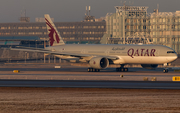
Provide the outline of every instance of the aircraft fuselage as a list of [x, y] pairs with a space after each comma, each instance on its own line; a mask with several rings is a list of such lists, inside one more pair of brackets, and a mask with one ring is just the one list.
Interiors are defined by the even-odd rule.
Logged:
[[[93, 44], [67, 44], [65, 45], [61, 45], [49, 47], [45, 48], [48, 50], [59, 52], [64, 52], [77, 54], [81, 54], [92, 55], [92, 57], [101, 56], [105, 57], [108, 56], [115, 56], [119, 58], [112, 61], [115, 64], [161, 64], [168, 63], [173, 61], [177, 58], [177, 54], [174, 51], [174, 50], [168, 47], [160, 45], [121, 45], [115, 44], [111, 45]], [[68, 57], [70, 56], [65, 56]]]

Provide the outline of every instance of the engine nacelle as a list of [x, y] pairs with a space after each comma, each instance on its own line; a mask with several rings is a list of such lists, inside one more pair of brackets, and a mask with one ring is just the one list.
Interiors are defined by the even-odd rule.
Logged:
[[109, 64], [109, 60], [107, 58], [99, 57], [96, 57], [92, 58], [89, 62], [90, 66], [95, 69], [103, 69], [107, 68]]
[[153, 69], [157, 68], [158, 65], [156, 64], [141, 64], [142, 67], [146, 69]]

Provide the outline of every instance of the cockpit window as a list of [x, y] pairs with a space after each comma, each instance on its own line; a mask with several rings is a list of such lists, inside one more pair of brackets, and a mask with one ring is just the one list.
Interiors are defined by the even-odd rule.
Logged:
[[175, 53], [175, 51], [167, 51], [167, 53]]

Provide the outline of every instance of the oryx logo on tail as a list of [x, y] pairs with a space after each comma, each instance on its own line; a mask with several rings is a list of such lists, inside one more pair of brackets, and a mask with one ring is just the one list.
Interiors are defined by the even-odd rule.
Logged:
[[50, 45], [51, 46], [60, 45], [64, 45], [65, 44], [62, 38], [56, 28], [49, 15], [50, 14], [45, 14], [44, 16], [45, 18], [47, 29], [49, 37]]
[[53, 46], [54, 40], [55, 42], [54, 37], [54, 33], [55, 35], [55, 37], [58, 44], [60, 40], [60, 39], [55, 29], [54, 28], [46, 18], [45, 17], [46, 23], [51, 29], [47, 30], [50, 31], [49, 36], [50, 40], [49, 38], [50, 42], [50, 45]]

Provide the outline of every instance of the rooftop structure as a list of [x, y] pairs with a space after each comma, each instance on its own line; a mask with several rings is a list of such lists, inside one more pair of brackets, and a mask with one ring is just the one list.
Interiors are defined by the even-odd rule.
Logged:
[[20, 22], [30, 22], [30, 17], [27, 17], [26, 14], [26, 10], [25, 10], [21, 13], [21, 17], [19, 18]]
[[[129, 6], [123, 5], [125, 6], [115, 6], [116, 12], [117, 13], [108, 13], [106, 16], [106, 34], [107, 42], [109, 43], [108, 39], [115, 39], [114, 41], [109, 41], [117, 44], [126, 43], [125, 39], [128, 37], [134, 37], [136, 33], [137, 34], [150, 35], [150, 31], [149, 26], [150, 28], [149, 21], [150, 21], [148, 17], [146, 16], [147, 14], [147, 8], [149, 8], [145, 6], [139, 7], [141, 6]], [[122, 39], [120, 40], [124, 39], [124, 41], [116, 40], [115, 38]]]
[[88, 6], [86, 6], [86, 11], [84, 21], [87, 22], [94, 22], [95, 21], [95, 17], [90, 15], [91, 6], [89, 6], [89, 10], [88, 11]]
[[116, 12], [117, 13], [123, 11], [132, 11], [139, 12], [140, 11], [147, 12], [148, 7], [146, 6], [129, 6], [126, 5], [122, 6], [115, 6]]

